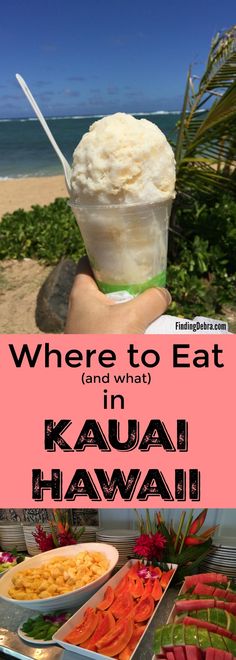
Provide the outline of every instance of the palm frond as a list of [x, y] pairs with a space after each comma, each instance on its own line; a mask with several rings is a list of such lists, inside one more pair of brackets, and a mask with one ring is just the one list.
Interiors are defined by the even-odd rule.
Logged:
[[[235, 80], [221, 98], [213, 104], [206, 116], [201, 123], [197, 130], [195, 134], [195, 139], [192, 143], [193, 150], [201, 140], [206, 137], [206, 133], [210, 130], [215, 128], [219, 123], [226, 122], [230, 121], [232, 117], [235, 118], [236, 114], [236, 80]], [[223, 131], [227, 131], [227, 126], [223, 126]]]
[[179, 123], [179, 127], [176, 145], [175, 155], [177, 167], [181, 157], [181, 153], [182, 145], [184, 139], [185, 129], [186, 116], [189, 99], [190, 86], [191, 76], [191, 67], [188, 72], [185, 92], [183, 105], [180, 122]]
[[233, 183], [233, 174], [236, 164], [236, 25], [215, 36], [212, 42], [205, 71], [196, 86], [196, 77], [192, 78], [191, 67], [188, 73], [182, 112], [178, 127], [178, 137], [176, 145], [177, 180], [177, 189], [182, 192], [188, 190], [199, 190], [207, 194], [214, 192], [214, 188], [232, 189]]
[[236, 63], [235, 38], [236, 38], [236, 27], [234, 26], [227, 30], [226, 30], [221, 34], [216, 35], [212, 42], [207, 65], [206, 69], [200, 82], [200, 87], [205, 89], [205, 91], [224, 87], [234, 79]]

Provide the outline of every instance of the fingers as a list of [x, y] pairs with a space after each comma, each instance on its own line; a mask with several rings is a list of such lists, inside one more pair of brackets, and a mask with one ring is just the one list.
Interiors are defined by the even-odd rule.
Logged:
[[71, 299], [80, 297], [79, 299], [90, 296], [95, 294], [95, 297], [99, 292], [87, 256], [81, 258], [77, 266], [76, 271], [76, 276], [73, 285], [71, 293]]
[[89, 275], [93, 278], [93, 274], [90, 265], [89, 260], [87, 256], [83, 256], [77, 264], [76, 269], [76, 275], [80, 274], [84, 274]]
[[150, 288], [142, 293], [128, 304], [132, 307], [139, 325], [141, 332], [145, 330], [151, 323], [165, 312], [171, 302], [171, 296], [168, 290], [163, 288]]
[[77, 272], [70, 296], [67, 320], [65, 332], [75, 333], [114, 333], [118, 334], [122, 333], [143, 333], [152, 322], [165, 312], [171, 301], [171, 297], [169, 293], [166, 289], [158, 288], [152, 288], [145, 291], [129, 302], [118, 305], [104, 295], [98, 288], [96, 283], [87, 257], [83, 257], [80, 261], [77, 268]]

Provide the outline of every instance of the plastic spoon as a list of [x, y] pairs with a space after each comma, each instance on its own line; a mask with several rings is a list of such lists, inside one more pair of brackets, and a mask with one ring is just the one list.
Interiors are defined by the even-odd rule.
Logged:
[[47, 123], [40, 110], [33, 96], [23, 78], [18, 74], [16, 74], [16, 78], [22, 89], [33, 109], [45, 132], [55, 151], [62, 165], [64, 172], [67, 188], [69, 193], [71, 193], [71, 168], [68, 162], [65, 157], [61, 151], [50, 130]]

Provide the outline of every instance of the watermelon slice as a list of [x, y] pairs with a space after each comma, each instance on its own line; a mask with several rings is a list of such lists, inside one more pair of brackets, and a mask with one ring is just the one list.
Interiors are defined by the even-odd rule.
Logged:
[[227, 646], [225, 637], [222, 636], [212, 632], [209, 633], [211, 645], [213, 648], [217, 648], [223, 650], [223, 651], [227, 651]]
[[156, 654], [156, 660], [234, 660], [234, 656], [230, 652], [215, 648], [209, 647], [204, 650], [192, 645], [185, 646], [173, 646], [171, 650], [169, 649], [162, 653]]
[[200, 628], [196, 630], [198, 630], [198, 645], [203, 649], [205, 649], [211, 646], [212, 646], [210, 638], [209, 633], [206, 629]]
[[154, 651], [158, 660], [236, 660], [236, 588], [225, 575], [218, 573], [208, 573], [185, 577], [184, 588], [175, 603], [175, 616], [174, 623], [168, 624], [156, 630], [154, 640]]
[[213, 586], [207, 585], [203, 583], [200, 582], [194, 587], [193, 594], [212, 596], [213, 595], [215, 591], [215, 587]]
[[229, 613], [224, 610], [223, 610], [216, 608], [210, 608], [212, 609], [204, 610], [199, 610], [196, 614], [197, 618], [202, 619], [202, 618], [206, 621], [208, 621], [224, 628], [229, 628], [229, 624], [231, 616]]
[[184, 626], [184, 630], [185, 644], [187, 645], [194, 646], [192, 645], [199, 646], [198, 634], [198, 630], [197, 626]]
[[232, 592], [229, 590], [228, 589], [226, 596], [226, 600], [230, 602], [236, 602], [236, 594]]
[[185, 611], [185, 612], [194, 610], [198, 610], [208, 608], [213, 608], [215, 605], [215, 601], [212, 597], [212, 599], [208, 599], [202, 600], [203, 599], [180, 600], [176, 601], [175, 605], [177, 613]]
[[[228, 622], [227, 625], [227, 629], [231, 632], [236, 635], [236, 617], [232, 614], [228, 612], [224, 612], [223, 610], [217, 610], [221, 613], [222, 611], [226, 616]], [[219, 625], [221, 625], [221, 621], [220, 616], [218, 621]]]
[[197, 595], [199, 594], [194, 594], [187, 592], [179, 594], [176, 598], [177, 602], [179, 600], [190, 600], [194, 599], [196, 600], [200, 599], [205, 600], [209, 599], [209, 596], [201, 595], [203, 596]]
[[183, 625], [181, 625], [175, 624], [173, 630], [173, 645], [176, 646], [184, 645], [186, 640], [185, 639], [184, 630]]
[[[199, 628], [196, 626], [188, 626], [182, 625], [183, 631], [183, 635], [185, 639], [185, 648], [188, 646], [195, 646], [199, 648], [203, 651], [210, 647], [218, 649], [222, 652], [231, 652], [235, 658], [236, 656], [236, 643], [235, 641], [224, 636], [209, 631], [203, 628]], [[168, 624], [161, 628], [157, 629], [154, 639], [154, 651], [157, 655], [167, 651], [171, 651], [174, 646], [173, 640], [175, 624]], [[183, 644], [179, 644], [178, 646], [183, 646]]]
[[175, 660], [186, 660], [186, 657], [184, 648], [181, 646], [175, 646], [174, 649]]
[[[162, 626], [161, 642], [161, 646], [164, 647], [169, 647], [173, 646], [173, 638], [174, 624], [169, 624], [163, 627]], [[184, 632], [182, 629], [183, 639], [183, 644], [184, 642]]]
[[228, 590], [221, 588], [216, 588], [215, 586], [203, 584], [204, 583], [199, 582], [194, 588], [191, 593], [192, 594], [188, 593], [188, 597], [193, 597], [196, 595], [203, 597], [201, 596], [211, 596], [215, 598], [223, 599], [229, 602], [236, 602], [236, 594]]
[[[196, 612], [192, 611], [191, 614], [191, 616], [193, 616], [202, 620], [208, 621], [209, 620], [211, 621], [211, 618], [209, 618], [209, 613], [214, 612], [215, 612], [215, 609], [213, 608], [210, 609], [198, 610]], [[215, 622], [215, 620], [211, 622], [216, 623]], [[223, 614], [223, 611], [222, 612]]]
[[232, 653], [233, 657], [236, 657], [236, 644], [233, 640], [227, 639], [225, 639], [227, 650], [228, 652]]
[[236, 594], [235, 594], [229, 590], [225, 590], [217, 588], [216, 588], [214, 592], [214, 597], [217, 598], [219, 597], [221, 599], [222, 597], [228, 601], [231, 602], [236, 602]]
[[234, 639], [236, 642], [236, 636], [231, 633], [225, 629], [220, 627], [213, 623], [207, 622], [209, 621], [204, 621], [190, 617], [183, 617], [183, 621], [182, 621], [184, 625], [192, 625], [196, 626], [200, 628], [204, 628], [210, 632], [216, 633], [220, 635], [224, 635], [226, 637]]
[[231, 614], [227, 611], [216, 608], [212, 608], [207, 610], [191, 611], [181, 615], [176, 618], [179, 625], [180, 620], [186, 625], [196, 625], [199, 627], [203, 627], [213, 632], [224, 635], [236, 641], [236, 617]]
[[218, 588], [215, 587], [214, 590], [214, 596], [215, 598], [219, 597], [221, 599], [226, 599], [228, 592], [226, 589]]
[[[217, 587], [215, 588], [220, 588], [225, 589], [226, 587], [226, 583], [214, 582], [214, 581], [210, 583], [211, 585]], [[229, 585], [231, 589], [231, 582], [228, 578], [227, 585], [228, 587]]]
[[160, 627], [155, 630], [154, 637], [154, 651], [157, 655], [161, 653], [162, 649], [162, 642], [161, 644], [162, 638], [162, 628]]
[[205, 658], [207, 660], [216, 660], [215, 652], [216, 650], [212, 648], [208, 648], [206, 651]]
[[185, 651], [187, 660], [202, 660], [202, 653], [200, 649], [198, 647], [188, 645], [190, 646], [186, 646]]
[[199, 574], [185, 577], [184, 586], [187, 590], [188, 589], [200, 582], [207, 584], [214, 582], [218, 584], [218, 583], [227, 584], [228, 580], [227, 576], [223, 575], [224, 574], [210, 573], [202, 573], [204, 574]]
[[181, 599], [176, 601], [175, 606], [177, 614], [181, 612], [188, 612], [195, 610], [215, 608], [222, 609], [232, 614], [236, 615], [236, 603], [229, 602], [224, 600], [219, 600], [214, 598], [210, 598], [202, 599], [203, 598], [196, 599]]
[[233, 614], [234, 615], [236, 615], [236, 603], [229, 602], [225, 601], [222, 601], [217, 599], [215, 602], [215, 607], [221, 609], [222, 609]]

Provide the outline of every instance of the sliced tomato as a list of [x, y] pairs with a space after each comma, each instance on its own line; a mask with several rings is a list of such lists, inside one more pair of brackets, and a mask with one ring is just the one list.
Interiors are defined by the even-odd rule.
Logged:
[[133, 652], [137, 644], [144, 632], [146, 628], [146, 625], [139, 625], [135, 624], [134, 627], [133, 633], [129, 643], [129, 646]]
[[119, 660], [130, 660], [132, 653], [133, 653], [129, 646], [126, 646], [124, 650], [119, 654]]
[[145, 630], [146, 626], [142, 626], [135, 624], [132, 636], [129, 643], [122, 652], [121, 652], [119, 656], [119, 660], [129, 660], [139, 641], [142, 635]]
[[144, 595], [148, 595], [148, 594], [152, 593], [153, 588], [154, 584], [154, 582], [153, 580], [149, 578], [150, 579], [145, 580], [144, 593]]
[[156, 602], [157, 601], [160, 600], [161, 597], [163, 592], [162, 587], [158, 578], [154, 580], [154, 583], [152, 591], [152, 596]]
[[66, 636], [65, 641], [75, 645], [79, 645], [86, 641], [92, 635], [96, 628], [98, 623], [98, 613], [92, 608], [87, 608], [84, 615], [83, 619], [77, 627], [73, 630]]
[[118, 584], [114, 590], [114, 594], [116, 598], [117, 597], [124, 592], [126, 592], [128, 589], [128, 584], [129, 580], [128, 579], [128, 575], [126, 574]]
[[169, 571], [163, 573], [161, 579], [160, 578], [160, 583], [163, 589], [165, 589], [167, 586], [174, 572], [174, 569], [170, 569]]
[[134, 622], [130, 619], [124, 619], [118, 621], [109, 633], [104, 636], [96, 645], [97, 648], [101, 654], [109, 657], [113, 657], [118, 656], [124, 649], [128, 644], [132, 636], [134, 627]]
[[141, 567], [141, 565], [140, 561], [137, 561], [136, 563], [132, 565], [132, 566], [129, 570], [127, 574], [128, 577], [136, 577]]
[[117, 597], [111, 606], [110, 611], [116, 619], [124, 618], [129, 615], [131, 611], [133, 608], [134, 602], [132, 597], [128, 590], [127, 592], [122, 593], [119, 597]]
[[108, 586], [104, 594], [104, 597], [102, 601], [97, 605], [97, 609], [101, 610], [105, 610], [109, 608], [112, 604], [114, 600], [115, 596], [114, 591], [112, 588], [113, 587]]
[[147, 595], [144, 595], [136, 606], [135, 608], [134, 617], [135, 622], [141, 622], [146, 621], [150, 618], [153, 613], [154, 609], [154, 600], [151, 594]]
[[161, 571], [160, 567], [156, 566], [154, 567], [152, 567], [153, 572], [158, 576], [156, 577], [161, 577], [162, 575], [162, 569]]
[[106, 613], [100, 612], [96, 613], [98, 614], [97, 619], [97, 625], [94, 632], [93, 633], [88, 639], [83, 642], [80, 643], [80, 646], [87, 649], [94, 650], [92, 647], [91, 649], [89, 648], [93, 646], [93, 639], [96, 635], [96, 634], [100, 627], [103, 621], [105, 614]]
[[115, 626], [115, 620], [110, 611], [105, 613], [100, 611], [98, 614], [99, 619], [98, 624], [93, 634], [83, 645], [83, 647], [89, 650], [94, 651], [96, 650], [96, 643], [105, 635]]
[[136, 599], [142, 597], [144, 594], [144, 588], [143, 583], [141, 579], [137, 574], [136, 577], [130, 577], [129, 575], [128, 587], [129, 593]]

